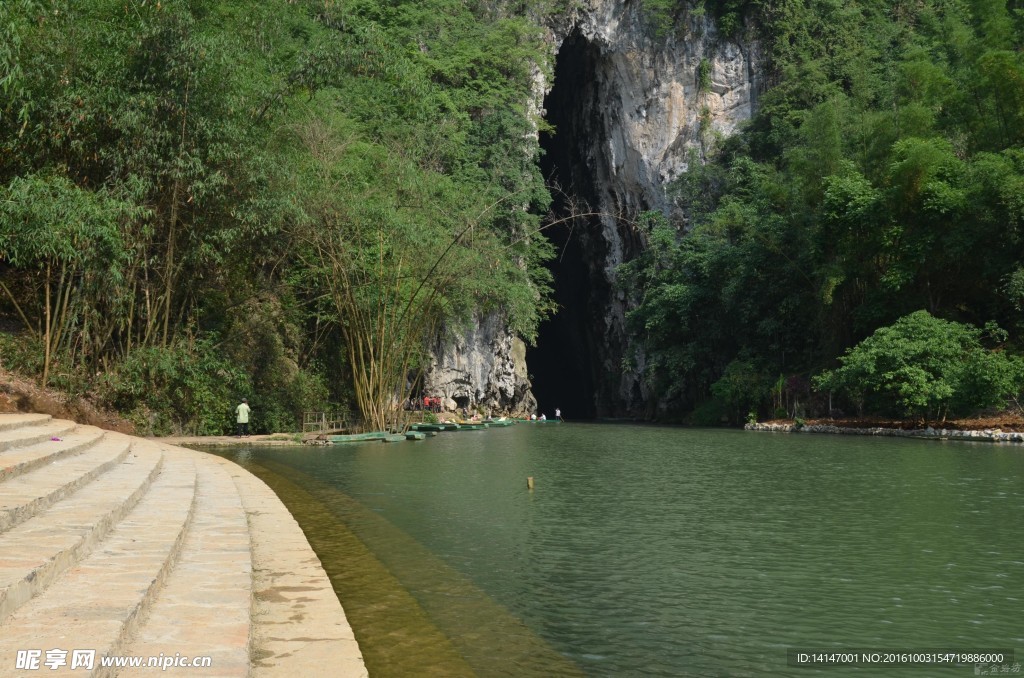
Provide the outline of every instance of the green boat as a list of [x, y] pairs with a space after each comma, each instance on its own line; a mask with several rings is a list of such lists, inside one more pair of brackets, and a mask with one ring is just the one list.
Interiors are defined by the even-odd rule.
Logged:
[[381, 439], [384, 443], [404, 442], [407, 438], [407, 434], [392, 434], [385, 437]]
[[459, 430], [460, 425], [455, 423], [421, 423], [410, 424], [409, 430], [416, 431], [432, 432], [445, 431], [452, 431]]
[[473, 430], [483, 430], [488, 428], [488, 424], [484, 423], [480, 423], [476, 424], [460, 424], [458, 430], [462, 431]]
[[366, 433], [354, 434], [336, 435], [328, 436], [328, 440], [333, 443], [352, 443], [374, 441], [382, 440], [393, 434], [386, 432], [368, 432]]
[[410, 431], [405, 434], [405, 438], [408, 440], [424, 440], [426, 437], [426, 433], [414, 432]]
[[514, 425], [517, 421], [510, 419], [502, 419], [498, 420], [486, 420], [483, 422], [491, 427], [505, 427]]
[[415, 423], [410, 425], [409, 429], [412, 431], [419, 431], [436, 432], [445, 430], [444, 425], [443, 424], [421, 423]]

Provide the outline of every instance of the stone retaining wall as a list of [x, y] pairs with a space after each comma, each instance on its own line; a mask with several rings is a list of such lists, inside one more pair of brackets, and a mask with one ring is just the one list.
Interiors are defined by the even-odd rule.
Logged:
[[967, 430], [926, 428], [909, 430], [878, 427], [863, 428], [845, 427], [824, 424], [808, 425], [798, 427], [794, 424], [779, 424], [755, 423], [744, 426], [745, 430], [777, 432], [817, 433], [834, 434], [882, 436], [944, 440], [960, 440], [982, 442], [1011, 443], [1024, 443], [1024, 432], [1004, 432], [999, 429]]

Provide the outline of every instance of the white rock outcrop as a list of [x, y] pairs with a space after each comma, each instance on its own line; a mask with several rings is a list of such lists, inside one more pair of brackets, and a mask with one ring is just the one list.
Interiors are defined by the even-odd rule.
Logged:
[[526, 366], [526, 347], [522, 340], [512, 334], [500, 315], [494, 313], [476, 317], [467, 329], [453, 332], [443, 338], [433, 350], [434, 360], [425, 377], [424, 391], [432, 396], [444, 398], [447, 409], [462, 407], [481, 408], [492, 413], [530, 414], [536, 410], [536, 401], [531, 391]]

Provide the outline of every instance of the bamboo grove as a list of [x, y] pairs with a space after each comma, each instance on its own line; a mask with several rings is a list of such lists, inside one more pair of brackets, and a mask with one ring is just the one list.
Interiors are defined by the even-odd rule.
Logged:
[[428, 341], [458, 328], [476, 313], [500, 312], [521, 335], [530, 336], [547, 307], [546, 243], [534, 234], [548, 201], [528, 138], [538, 122], [526, 112], [532, 70], [542, 61], [540, 32], [526, 20], [489, 16], [487, 7], [442, 2], [433, 7], [410, 5], [384, 19], [377, 3], [286, 2], [13, 0], [0, 4], [0, 307], [9, 331], [0, 333], [0, 367], [38, 374], [43, 383], [90, 394], [153, 430], [221, 431], [235, 400], [248, 394], [259, 409], [261, 428], [292, 429], [302, 409], [347, 405], [372, 426], [396, 425], [392, 404], [407, 394]]

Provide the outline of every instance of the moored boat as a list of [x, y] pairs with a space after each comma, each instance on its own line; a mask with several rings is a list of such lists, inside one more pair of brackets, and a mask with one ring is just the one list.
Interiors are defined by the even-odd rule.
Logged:
[[331, 443], [346, 443], [363, 442], [383, 440], [393, 434], [387, 432], [379, 431], [377, 432], [371, 432], [355, 434], [332, 435], [327, 438]]
[[445, 430], [444, 425], [443, 424], [425, 423], [414, 423], [409, 426], [409, 430], [416, 432], [416, 431], [429, 432], [431, 431], [436, 432]]
[[414, 423], [409, 426], [409, 430], [419, 432], [429, 432], [452, 431], [460, 430], [460, 425], [456, 423], [432, 423], [421, 422], [417, 423]]

